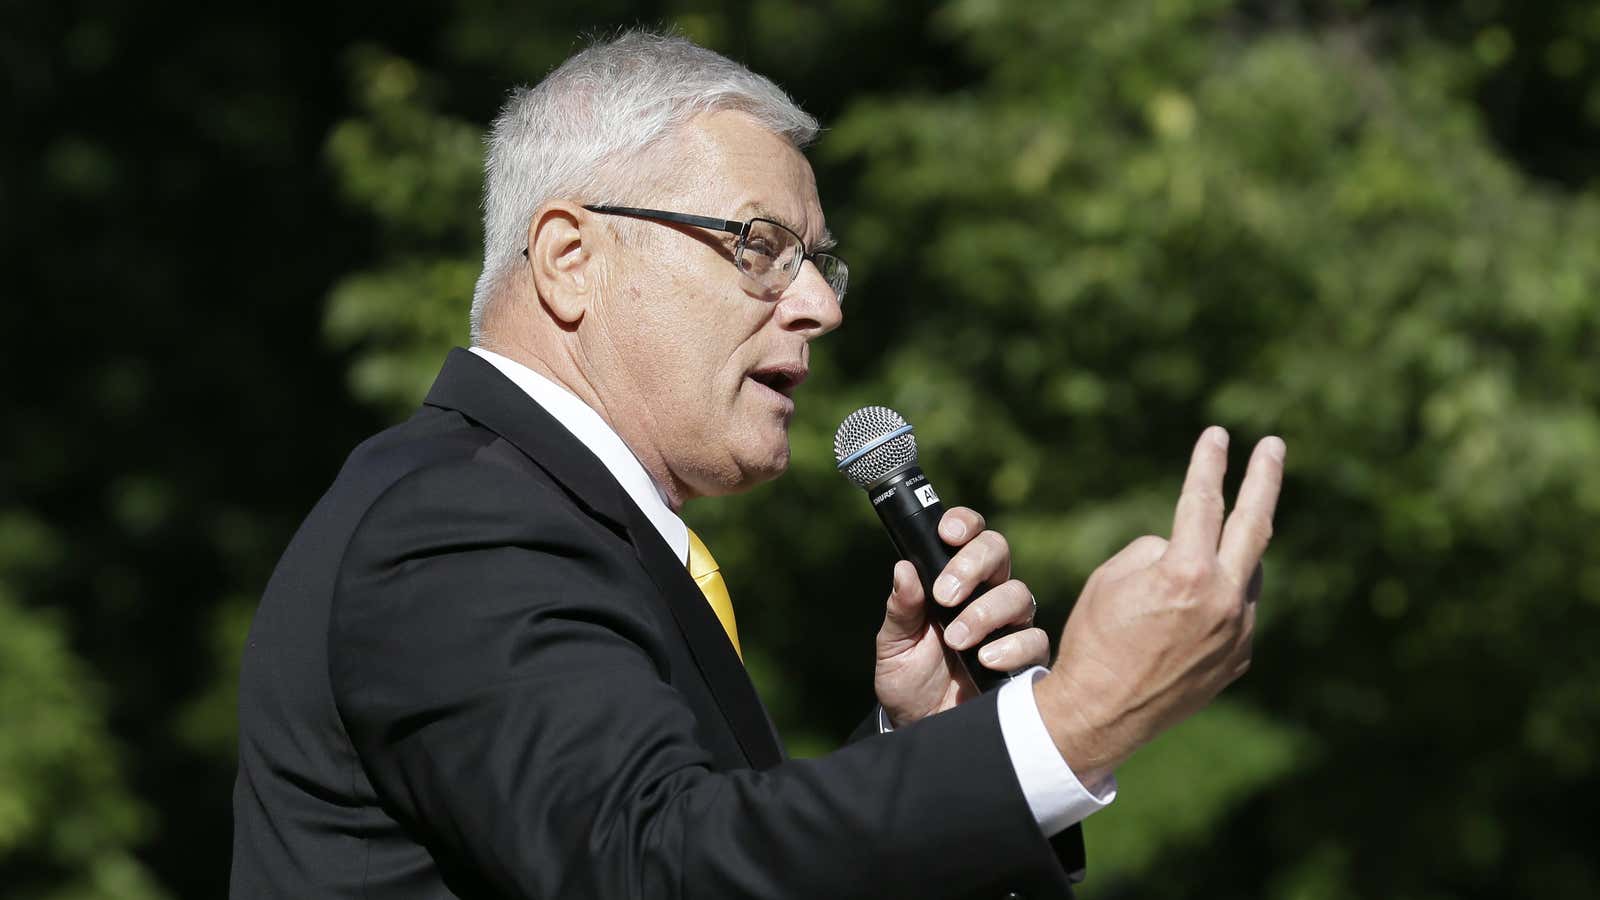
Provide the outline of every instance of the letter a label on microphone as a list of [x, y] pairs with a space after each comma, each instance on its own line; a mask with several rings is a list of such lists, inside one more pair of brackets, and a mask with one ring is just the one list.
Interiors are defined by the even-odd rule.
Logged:
[[940, 501], [931, 484], [925, 484], [917, 488], [914, 492], [922, 507], [926, 508]]

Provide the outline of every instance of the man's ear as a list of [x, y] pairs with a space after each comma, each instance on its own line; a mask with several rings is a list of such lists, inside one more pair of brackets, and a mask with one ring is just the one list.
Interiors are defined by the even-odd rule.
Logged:
[[527, 235], [528, 259], [537, 295], [562, 326], [574, 327], [580, 322], [592, 299], [596, 281], [592, 248], [587, 242], [594, 235], [584, 230], [590, 219], [582, 208], [566, 201], [549, 201], [538, 209], [530, 222]]

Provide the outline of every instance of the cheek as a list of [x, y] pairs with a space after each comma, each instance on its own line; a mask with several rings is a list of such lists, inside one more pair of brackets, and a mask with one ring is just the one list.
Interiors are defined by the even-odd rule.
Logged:
[[704, 316], [706, 303], [676, 303], [670, 294], [649, 305], [626, 326], [629, 336], [622, 363], [631, 371], [636, 393], [653, 413], [664, 418], [683, 441], [702, 441], [723, 430], [731, 414], [730, 404], [737, 403], [742, 369], [737, 363], [737, 342], [728, 341], [725, 334], [733, 322]]
[[745, 368], [757, 362], [746, 347], [761, 323], [751, 320], [749, 305], [737, 302], [745, 298], [724, 296], [725, 284], [674, 285], [672, 312], [649, 323], [662, 364], [673, 369], [673, 382], [710, 403], [724, 405], [732, 400], [740, 387]]
[[617, 313], [622, 319], [617, 326], [628, 333], [624, 364], [634, 373], [635, 389], [656, 414], [672, 421], [669, 428], [679, 436], [675, 443], [706, 442], [725, 443], [730, 431], [751, 430], [750, 424], [744, 422], [743, 372], [760, 360], [747, 346], [766, 324], [768, 311], [760, 302], [746, 296], [718, 266], [727, 266], [726, 260], [675, 259], [663, 253], [651, 272], [631, 273], [639, 279], [623, 292], [627, 299]]

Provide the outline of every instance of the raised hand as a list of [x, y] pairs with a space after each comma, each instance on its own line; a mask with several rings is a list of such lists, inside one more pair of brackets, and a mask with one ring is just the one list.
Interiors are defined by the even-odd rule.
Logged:
[[1282, 480], [1285, 446], [1280, 438], [1266, 437], [1255, 446], [1233, 512], [1224, 520], [1223, 476], [1227, 465], [1228, 432], [1213, 425], [1197, 441], [1175, 514], [1171, 541], [1150, 535], [1134, 541], [1092, 573], [1063, 631], [1056, 663], [1049, 675], [1035, 683], [1035, 695], [1051, 736], [1074, 772], [1087, 786], [1099, 783], [1139, 747], [1200, 708], [1249, 667], [1256, 601], [1261, 585], [1259, 563], [1272, 535], [1272, 521]]

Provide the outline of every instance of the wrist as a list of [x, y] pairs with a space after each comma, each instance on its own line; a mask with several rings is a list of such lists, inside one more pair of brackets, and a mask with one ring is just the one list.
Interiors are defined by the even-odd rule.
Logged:
[[1078, 691], [1073, 690], [1066, 676], [1053, 672], [1033, 683], [1034, 698], [1047, 732], [1062, 758], [1082, 784], [1091, 791], [1108, 782], [1118, 765], [1126, 758], [1127, 752], [1118, 750], [1109, 725], [1094, 713], [1092, 703]]

